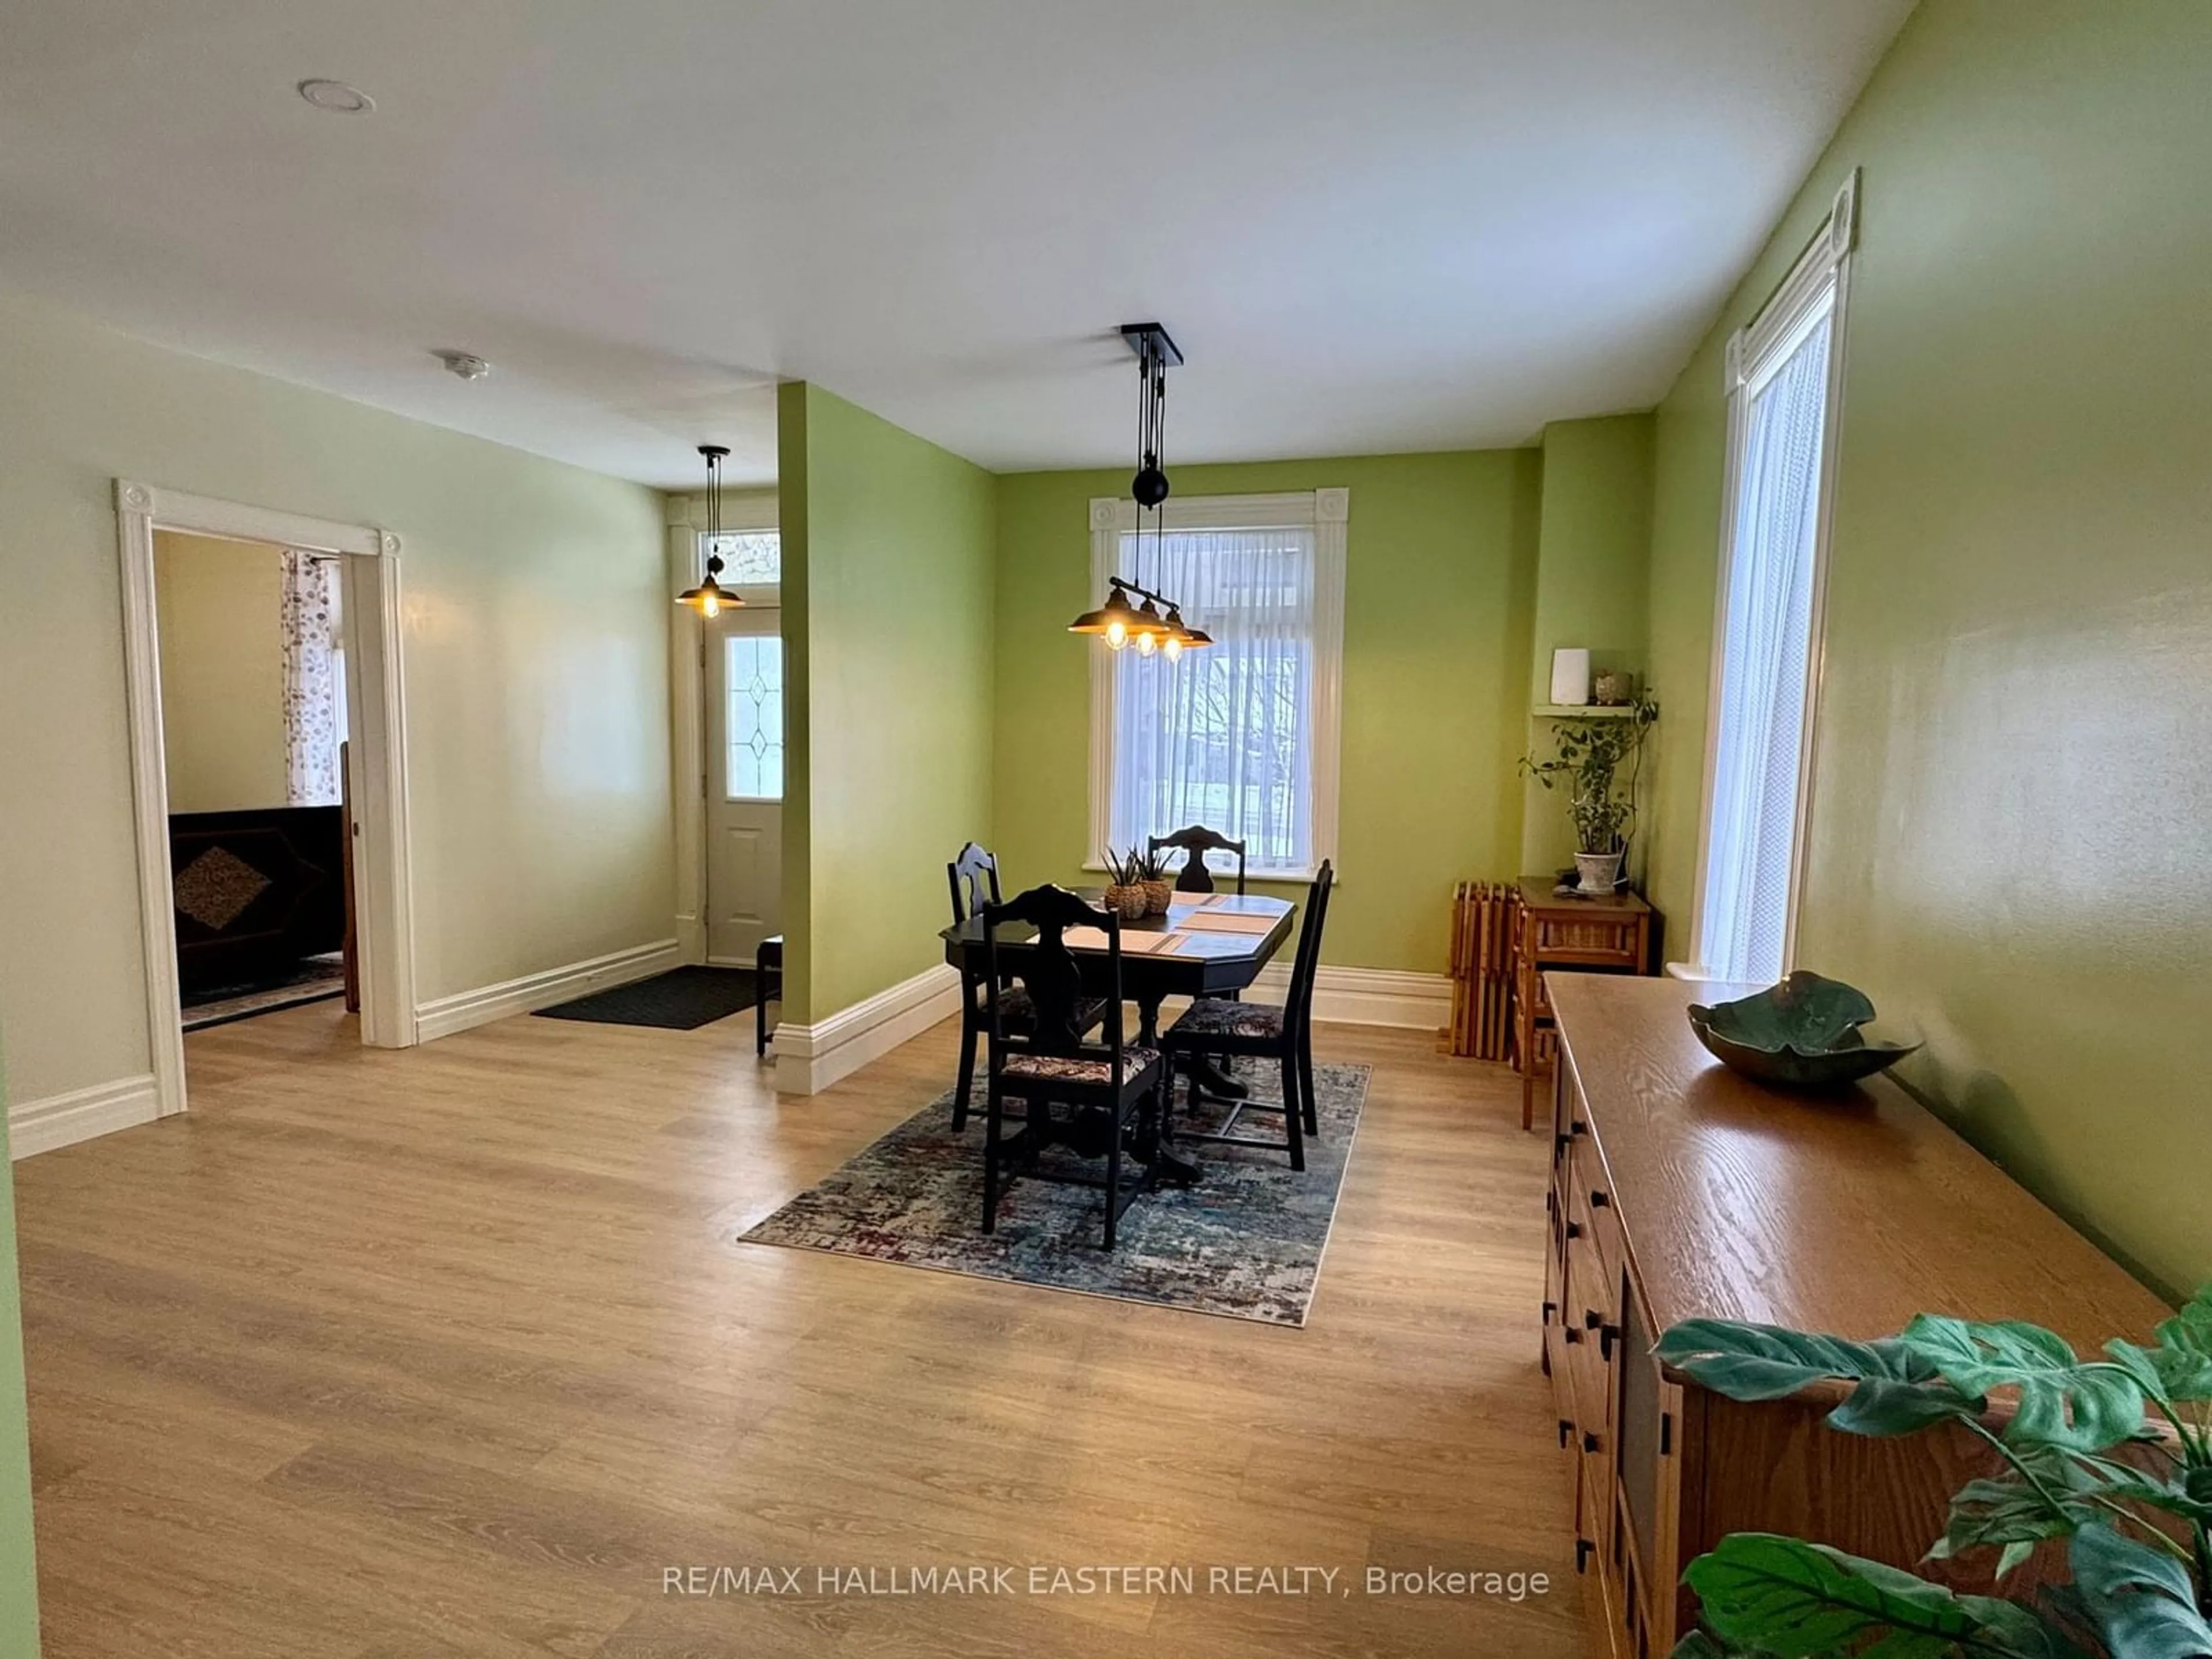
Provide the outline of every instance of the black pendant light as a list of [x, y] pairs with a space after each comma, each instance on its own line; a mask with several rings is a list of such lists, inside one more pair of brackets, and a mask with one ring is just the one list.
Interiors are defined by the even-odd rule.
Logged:
[[[1183, 356], [1161, 325], [1150, 323], [1122, 325], [1121, 333], [1139, 361], [1140, 394], [1136, 471], [1131, 481], [1131, 494], [1139, 510], [1139, 550], [1141, 555], [1143, 513], [1152, 513], [1156, 569], [1161, 545], [1164, 505], [1172, 489], [1164, 466], [1164, 436], [1166, 369], [1183, 363]], [[1159, 651], [1172, 659], [1184, 650], [1213, 644], [1209, 634], [1185, 624], [1176, 603], [1157, 592], [1118, 575], [1111, 578], [1106, 604], [1078, 617], [1068, 631], [1101, 636], [1111, 650], [1133, 646], [1141, 656]]]
[[678, 594], [677, 602], [695, 611], [702, 618], [711, 620], [726, 610], [742, 608], [744, 602], [736, 593], [720, 586], [716, 579], [724, 567], [718, 550], [721, 535], [721, 463], [730, 452], [726, 446], [701, 445], [697, 452], [706, 459], [708, 473], [708, 556], [703, 582]]

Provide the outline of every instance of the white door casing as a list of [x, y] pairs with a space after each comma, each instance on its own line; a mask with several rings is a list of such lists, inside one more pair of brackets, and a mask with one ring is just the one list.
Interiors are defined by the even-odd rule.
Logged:
[[348, 525], [199, 496], [120, 479], [115, 481], [128, 718], [150, 1057], [158, 1114], [167, 1116], [186, 1109], [184, 1060], [174, 932], [154, 559], [154, 531], [169, 529], [344, 556], [343, 607], [350, 738], [349, 753], [356, 857], [354, 902], [362, 999], [362, 1041], [374, 1047], [403, 1048], [416, 1042], [404, 686], [401, 655], [399, 537], [378, 527]]

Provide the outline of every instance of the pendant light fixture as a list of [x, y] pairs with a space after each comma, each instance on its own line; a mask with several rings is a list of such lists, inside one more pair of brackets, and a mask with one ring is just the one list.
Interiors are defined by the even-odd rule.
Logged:
[[744, 602], [736, 593], [720, 586], [716, 579], [724, 567], [718, 550], [721, 536], [721, 463], [730, 452], [726, 446], [702, 445], [697, 451], [706, 460], [708, 474], [708, 524], [707, 532], [708, 553], [703, 582], [679, 594], [676, 602], [695, 611], [702, 618], [711, 620], [726, 610], [742, 608]]
[[[1141, 384], [1136, 468], [1130, 489], [1139, 512], [1136, 550], [1141, 565], [1144, 512], [1152, 512], [1156, 569], [1161, 568], [1163, 508], [1172, 489], [1163, 463], [1166, 368], [1183, 364], [1183, 356], [1159, 323], [1124, 325], [1120, 331], [1139, 361]], [[1141, 657], [1160, 653], [1173, 660], [1185, 650], [1212, 645], [1211, 635], [1184, 623], [1177, 604], [1158, 592], [1118, 575], [1109, 578], [1109, 592], [1104, 605], [1078, 617], [1069, 627], [1069, 632], [1100, 636], [1109, 649], [1119, 651], [1133, 645]]]

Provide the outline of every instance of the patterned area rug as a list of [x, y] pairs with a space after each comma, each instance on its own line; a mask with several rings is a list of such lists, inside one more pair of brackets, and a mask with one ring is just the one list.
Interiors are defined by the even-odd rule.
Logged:
[[[1320, 1135], [1307, 1141], [1307, 1170], [1292, 1173], [1285, 1153], [1185, 1141], [1177, 1149], [1202, 1165], [1203, 1179], [1186, 1191], [1165, 1185], [1138, 1198], [1125, 1213], [1114, 1253], [1100, 1249], [1103, 1196], [1088, 1188], [1035, 1180], [1017, 1181], [1002, 1203], [996, 1233], [981, 1232], [981, 1078], [965, 1133], [951, 1131], [951, 1091], [741, 1237], [738, 1242], [808, 1249], [1292, 1327], [1304, 1324], [1368, 1087], [1367, 1066], [1316, 1065]], [[1243, 1061], [1239, 1074], [1261, 1099], [1280, 1099], [1276, 1068]], [[1248, 1115], [1237, 1133], [1273, 1133], [1273, 1115]], [[1207, 1102], [1190, 1125], [1211, 1129], [1226, 1109]], [[1071, 1160], [1090, 1174], [1101, 1170], [1096, 1160]]]
[[293, 970], [271, 981], [243, 987], [226, 987], [185, 994], [182, 997], [182, 1030], [191, 1031], [343, 995], [345, 986], [341, 957], [335, 953], [303, 959]]

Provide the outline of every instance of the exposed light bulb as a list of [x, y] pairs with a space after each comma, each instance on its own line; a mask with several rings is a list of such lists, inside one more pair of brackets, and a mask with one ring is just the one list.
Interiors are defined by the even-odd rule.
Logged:
[[1154, 635], [1149, 631], [1138, 635], [1136, 647], [1140, 656], [1150, 657], [1156, 648], [1156, 641]]
[[705, 617], [711, 619], [718, 616], [720, 609], [719, 599], [713, 592], [702, 594], [700, 605], [701, 614]]
[[1164, 653], [1170, 661], [1176, 660], [1182, 653], [1183, 644], [1180, 637], [1170, 636], [1163, 647]]
[[1117, 618], [1108, 624], [1104, 633], [1105, 641], [1110, 648], [1119, 650], [1127, 643], [1128, 633], [1125, 623]]

